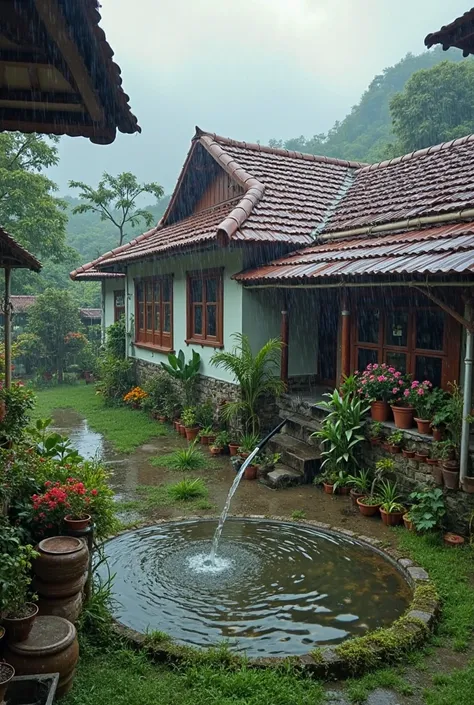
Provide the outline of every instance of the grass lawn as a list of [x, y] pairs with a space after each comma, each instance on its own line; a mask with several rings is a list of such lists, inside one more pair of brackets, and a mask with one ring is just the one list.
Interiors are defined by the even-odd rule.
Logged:
[[230, 669], [220, 665], [189, 665], [178, 670], [152, 664], [145, 656], [125, 649], [110, 648], [104, 651], [81, 643], [82, 654], [73, 690], [62, 702], [66, 705], [95, 705], [99, 703], [114, 705], [310, 705], [320, 705], [324, 703], [323, 689], [317, 682], [299, 678], [291, 672], [267, 670], [252, 670], [245, 668]]
[[51, 387], [36, 392], [37, 400], [35, 414], [36, 418], [46, 418], [52, 416], [55, 409], [71, 408], [87, 419], [90, 428], [102, 434], [113, 446], [118, 452], [129, 453], [154, 437], [166, 435], [168, 430], [157, 421], [152, 419], [143, 412], [123, 407], [111, 407], [105, 405], [101, 396], [96, 394], [94, 385], [77, 384]]

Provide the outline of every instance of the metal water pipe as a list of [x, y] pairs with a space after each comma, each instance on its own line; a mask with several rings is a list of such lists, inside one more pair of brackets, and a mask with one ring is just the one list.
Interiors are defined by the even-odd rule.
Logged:
[[[472, 401], [472, 388], [473, 366], [474, 344], [474, 336], [471, 330], [466, 328], [466, 340], [464, 366], [463, 405], [463, 412], [461, 438], [460, 459], [460, 483], [468, 473], [469, 459], [470, 424], [467, 418], [471, 413]], [[470, 299], [466, 302], [465, 309], [465, 319], [472, 322], [472, 302]]]

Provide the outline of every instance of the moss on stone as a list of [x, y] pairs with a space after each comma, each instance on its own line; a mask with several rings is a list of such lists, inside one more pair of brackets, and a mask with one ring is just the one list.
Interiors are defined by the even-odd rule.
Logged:
[[437, 590], [433, 583], [429, 582], [425, 584], [418, 584], [415, 589], [411, 606], [411, 610], [418, 610], [431, 613], [436, 614], [439, 608], [440, 598]]

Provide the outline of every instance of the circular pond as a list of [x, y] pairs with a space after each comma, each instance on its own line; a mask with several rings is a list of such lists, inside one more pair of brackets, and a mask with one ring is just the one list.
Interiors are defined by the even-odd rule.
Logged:
[[317, 645], [337, 644], [345, 639], [390, 624], [406, 610], [411, 594], [408, 585], [394, 565], [377, 552], [340, 534], [326, 533], [311, 526], [270, 520], [227, 519], [215, 564], [209, 564], [209, 554], [216, 522], [209, 520], [184, 521], [157, 525], [121, 535], [105, 544], [110, 571], [116, 574], [113, 588], [115, 601], [114, 614], [119, 622], [137, 631], [158, 630], [165, 632], [181, 643], [202, 647], [228, 640], [234, 650], [246, 652], [250, 657], [296, 655], [306, 653]]

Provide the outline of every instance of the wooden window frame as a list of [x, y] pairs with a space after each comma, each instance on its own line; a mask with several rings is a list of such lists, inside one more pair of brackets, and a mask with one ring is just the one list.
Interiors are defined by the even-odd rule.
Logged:
[[[159, 276], [142, 277], [134, 279], [135, 301], [135, 338], [134, 345], [138, 347], [161, 351], [168, 353], [173, 351], [173, 275], [161, 275]], [[163, 327], [166, 307], [169, 307], [170, 331], [164, 331]], [[168, 282], [169, 290], [169, 300], [164, 300], [163, 295], [165, 282]], [[143, 304], [143, 327], [140, 326], [140, 304]], [[142, 287], [143, 299], [139, 299], [138, 292], [138, 286]], [[157, 309], [159, 307], [159, 328], [156, 327]], [[159, 302], [156, 296], [156, 287], [159, 287]], [[151, 318], [151, 326], [147, 325]]]
[[[406, 355], [407, 363], [407, 373], [415, 376], [416, 358], [422, 356], [441, 359], [442, 363], [441, 376], [441, 387], [446, 390], [449, 382], [459, 381], [459, 361], [461, 337], [460, 326], [451, 316], [435, 306], [422, 306], [398, 305], [390, 308], [373, 305], [363, 307], [367, 309], [379, 310], [380, 314], [378, 338], [378, 343], [366, 343], [358, 340], [358, 309], [356, 308], [352, 323], [351, 340], [351, 363], [352, 369], [358, 369], [358, 355], [359, 349], [376, 350], [379, 364], [387, 361], [387, 353], [398, 352]], [[444, 322], [443, 349], [438, 351], [416, 347], [416, 313], [421, 310], [443, 312], [445, 317]], [[385, 343], [386, 328], [389, 314], [400, 311], [408, 313], [407, 338], [407, 346], [396, 346]]]
[[[114, 322], [119, 321], [122, 316], [125, 316], [125, 289], [121, 290], [114, 290], [113, 294], [114, 296]], [[116, 302], [118, 295], [123, 296], [124, 301], [123, 306], [117, 306]]]
[[[195, 344], [218, 348], [224, 348], [223, 333], [224, 285], [223, 268], [211, 269], [187, 272], [186, 305], [186, 324], [187, 336], [185, 342], [188, 344]], [[216, 336], [207, 335], [207, 305], [215, 303], [216, 309]], [[210, 279], [216, 279], [217, 283], [216, 302], [208, 302], [206, 294], [206, 281]], [[196, 305], [202, 305], [202, 334], [196, 334], [194, 330], [194, 310]], [[202, 281], [202, 298], [201, 302], [193, 302], [192, 297], [192, 283], [195, 281]]]

